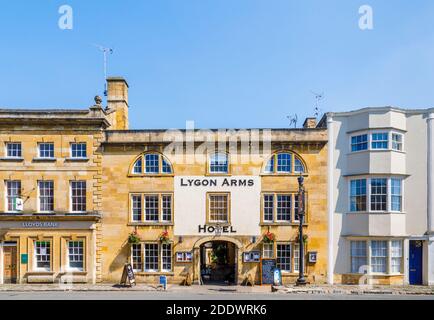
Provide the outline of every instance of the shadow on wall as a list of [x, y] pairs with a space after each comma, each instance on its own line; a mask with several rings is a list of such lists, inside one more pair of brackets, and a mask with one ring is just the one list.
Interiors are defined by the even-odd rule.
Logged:
[[125, 241], [122, 245], [120, 249], [116, 252], [116, 255], [109, 267], [110, 274], [110, 278], [114, 277], [113, 273], [118, 271], [119, 272], [119, 276], [120, 278], [120, 274], [123, 270], [124, 265], [128, 262], [129, 252], [130, 247], [127, 241]]

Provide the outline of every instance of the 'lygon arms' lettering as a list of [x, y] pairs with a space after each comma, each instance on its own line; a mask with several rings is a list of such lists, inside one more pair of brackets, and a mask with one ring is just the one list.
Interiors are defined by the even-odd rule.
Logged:
[[[218, 185], [218, 180], [216, 179], [187, 179], [181, 178], [180, 182], [180, 186], [185, 187], [194, 187], [192, 186], [198, 187], [202, 186], [207, 187], [217, 187]], [[254, 180], [252, 179], [230, 179], [226, 178], [224, 179], [223, 179], [220, 186], [223, 187], [250, 187], [254, 186]]]

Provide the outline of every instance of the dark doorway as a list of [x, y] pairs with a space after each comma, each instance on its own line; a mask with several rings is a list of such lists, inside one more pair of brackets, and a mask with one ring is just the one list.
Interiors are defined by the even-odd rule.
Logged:
[[409, 281], [411, 285], [422, 285], [423, 283], [422, 271], [423, 257], [423, 241], [410, 241], [409, 264]]
[[10, 245], [6, 246], [3, 247], [3, 280], [5, 284], [17, 283], [17, 247], [15, 243], [14, 245]]
[[235, 245], [232, 243], [224, 241], [213, 241], [203, 244], [200, 248], [200, 263], [202, 280], [204, 284], [223, 284], [230, 285], [235, 283], [236, 256], [235, 251]]

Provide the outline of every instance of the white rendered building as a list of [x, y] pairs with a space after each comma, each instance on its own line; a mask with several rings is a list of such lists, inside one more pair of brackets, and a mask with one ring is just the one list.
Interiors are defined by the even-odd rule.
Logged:
[[320, 125], [328, 127], [329, 141], [328, 175], [329, 219], [329, 238], [328, 283], [413, 284], [434, 285], [434, 109], [416, 110], [408, 110], [392, 107], [381, 107], [338, 113], [329, 113], [322, 118]]

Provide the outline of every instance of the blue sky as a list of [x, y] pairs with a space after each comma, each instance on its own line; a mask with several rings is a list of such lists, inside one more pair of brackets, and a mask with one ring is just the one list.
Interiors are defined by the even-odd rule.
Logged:
[[[425, 108], [434, 106], [434, 0], [362, 0], [195, 0], [49, 1], [2, 1], [0, 9], [0, 106], [26, 108], [85, 108], [92, 104], [94, 95], [103, 93], [102, 55], [92, 44], [96, 43], [111, 47], [115, 50], [109, 61], [109, 75], [124, 76], [130, 84], [130, 122], [132, 128], [184, 128], [186, 120], [194, 120], [198, 128], [289, 127], [287, 115], [298, 114], [300, 126], [304, 117], [314, 115], [314, 97], [311, 91], [324, 92], [325, 98], [321, 103], [322, 111], [340, 111], [369, 106], [393, 105], [411, 108]], [[359, 7], [365, 4], [372, 5], [374, 16], [374, 30], [363, 31], [358, 28]], [[73, 8], [74, 20], [73, 30], [58, 29], [59, 7], [67, 3]]]

